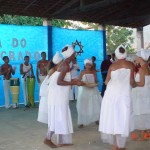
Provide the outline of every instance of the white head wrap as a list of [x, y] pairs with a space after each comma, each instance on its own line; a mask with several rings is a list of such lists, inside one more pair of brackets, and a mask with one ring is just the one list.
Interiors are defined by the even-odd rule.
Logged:
[[56, 54], [54, 55], [52, 60], [54, 64], [57, 64], [62, 61], [62, 58], [60, 54], [58, 53], [60, 52], [56, 52]]
[[146, 62], [147, 61], [150, 55], [150, 50], [148, 49], [142, 49], [138, 51], [137, 51], [136, 55], [139, 57], [143, 58]]
[[93, 65], [92, 59], [85, 59], [84, 61], [84, 65], [86, 65], [88, 63], [92, 65]]
[[[119, 59], [125, 59], [127, 56], [127, 52], [123, 45], [120, 45], [120, 47], [119, 45], [115, 51], [115, 54], [118, 60]], [[121, 48], [121, 47], [125, 49], [125, 52], [124, 53], [120, 53], [119, 48]]]
[[67, 50], [62, 52], [63, 57], [66, 59], [68, 58], [75, 53], [75, 51], [73, 47], [69, 45], [68, 45], [64, 47], [67, 47]]

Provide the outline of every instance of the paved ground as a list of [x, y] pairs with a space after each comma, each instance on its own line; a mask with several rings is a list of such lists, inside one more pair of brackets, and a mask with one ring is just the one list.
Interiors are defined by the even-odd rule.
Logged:
[[[9, 109], [0, 108], [0, 150], [48, 150], [52, 149], [43, 144], [43, 140], [45, 137], [47, 131], [47, 127], [45, 124], [39, 123], [36, 121], [37, 117], [38, 107], [30, 109], [27, 109], [25, 112], [23, 107], [20, 108], [15, 110], [11, 108]], [[94, 124], [91, 125], [82, 129], [78, 129], [76, 121], [77, 115], [76, 111], [75, 102], [71, 102], [70, 104], [71, 108], [74, 126], [74, 130], [73, 139], [74, 144], [75, 145], [61, 148], [57, 148], [60, 150], [110, 150], [110, 146], [107, 144], [102, 143], [101, 139], [100, 141], [100, 136], [98, 131], [98, 126]], [[150, 150], [150, 140], [149, 140], [145, 142], [132, 141], [130, 138], [127, 144], [127, 149], [130, 150]], [[54, 136], [54, 140], [55, 142], [55, 138]]]

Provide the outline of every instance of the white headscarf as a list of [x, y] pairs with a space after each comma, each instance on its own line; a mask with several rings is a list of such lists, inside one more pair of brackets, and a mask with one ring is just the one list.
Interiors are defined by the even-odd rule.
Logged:
[[150, 55], [150, 50], [148, 49], [142, 49], [138, 51], [137, 51], [136, 55], [139, 57], [143, 58], [146, 62], [147, 61]]
[[63, 57], [66, 59], [68, 58], [75, 53], [75, 51], [73, 47], [69, 45], [68, 45], [64, 47], [67, 47], [67, 50], [62, 52]]
[[85, 59], [84, 61], [84, 65], [86, 65], [88, 63], [92, 65], [93, 65], [92, 59]]
[[[119, 59], [125, 59], [127, 56], [127, 52], [123, 45], [120, 45], [120, 47], [119, 45], [115, 51], [115, 54], [118, 60]], [[125, 52], [124, 53], [120, 53], [119, 48], [121, 48], [121, 47], [125, 49]]]
[[54, 64], [57, 64], [62, 61], [62, 58], [60, 54], [58, 53], [60, 52], [56, 52], [56, 54], [54, 55], [52, 60]]

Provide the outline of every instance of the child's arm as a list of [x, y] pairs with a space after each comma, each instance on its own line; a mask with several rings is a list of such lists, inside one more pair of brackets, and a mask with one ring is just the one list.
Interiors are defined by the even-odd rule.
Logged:
[[110, 65], [107, 75], [105, 82], [105, 84], [106, 86], [111, 78], [111, 67]]
[[135, 83], [137, 84], [136, 85], [140, 87], [143, 87], [145, 83], [145, 75], [142, 69], [139, 69], [140, 81]]
[[82, 79], [83, 74], [84, 76], [84, 71], [82, 71], [79, 76], [78, 79], [80, 82]]

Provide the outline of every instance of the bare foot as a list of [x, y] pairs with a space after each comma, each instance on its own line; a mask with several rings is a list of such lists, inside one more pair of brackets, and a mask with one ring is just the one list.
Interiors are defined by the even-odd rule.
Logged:
[[73, 144], [59, 144], [58, 147], [69, 146], [73, 146]]
[[44, 144], [45, 144], [52, 148], [57, 148], [57, 144], [56, 146], [51, 140], [46, 139], [44, 140]]
[[77, 127], [79, 128], [83, 128], [85, 126], [82, 124]]
[[121, 150], [115, 145], [113, 145], [112, 148], [112, 150]]

